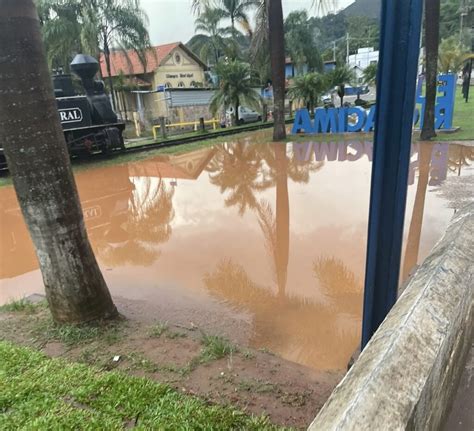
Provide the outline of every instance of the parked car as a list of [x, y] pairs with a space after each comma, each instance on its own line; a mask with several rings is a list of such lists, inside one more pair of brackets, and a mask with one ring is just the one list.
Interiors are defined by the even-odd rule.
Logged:
[[[249, 123], [261, 121], [262, 117], [260, 113], [250, 109], [243, 106], [239, 106], [239, 110], [238, 123], [240, 125], [245, 123]], [[226, 120], [228, 124], [232, 124], [232, 117], [236, 109], [232, 107], [226, 111]]]

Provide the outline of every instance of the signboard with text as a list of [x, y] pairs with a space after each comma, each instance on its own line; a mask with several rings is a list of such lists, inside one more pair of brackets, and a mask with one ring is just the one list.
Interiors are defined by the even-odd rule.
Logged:
[[[332, 133], [361, 132], [369, 132], [373, 130], [375, 118], [376, 105], [373, 105], [370, 109], [366, 110], [361, 107], [316, 108], [314, 112], [314, 119], [311, 119], [308, 109], [301, 109], [296, 112], [295, 119], [291, 133], [294, 134], [303, 132], [307, 134]], [[438, 84], [435, 111], [435, 129], [452, 129], [454, 106], [455, 91], [456, 87], [455, 75], [449, 74], [438, 76]], [[413, 120], [415, 126], [421, 127], [424, 112], [425, 98], [422, 94], [423, 84], [423, 79], [420, 78], [417, 86], [416, 105]]]

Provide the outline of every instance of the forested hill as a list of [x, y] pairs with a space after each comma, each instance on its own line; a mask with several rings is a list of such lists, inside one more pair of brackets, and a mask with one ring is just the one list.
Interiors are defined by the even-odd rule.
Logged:
[[342, 11], [346, 16], [366, 16], [364, 17], [379, 19], [381, 8], [381, 0], [357, 0]]

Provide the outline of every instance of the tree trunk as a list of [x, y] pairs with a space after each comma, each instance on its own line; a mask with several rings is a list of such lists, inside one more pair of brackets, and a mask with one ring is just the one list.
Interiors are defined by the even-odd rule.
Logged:
[[285, 60], [284, 35], [282, 5], [281, 0], [267, 0], [267, 9], [269, 28], [269, 36], [273, 86], [274, 108], [273, 116], [274, 118], [273, 141], [279, 141], [286, 138], [284, 111], [285, 93]]
[[117, 107], [114, 90], [113, 81], [111, 70], [110, 55], [110, 49], [108, 45], [107, 37], [108, 36], [104, 35], [104, 56], [105, 58], [108, 77], [109, 88], [112, 99], [113, 110], [116, 111]]
[[428, 140], [436, 136], [435, 129], [435, 109], [437, 86], [438, 49], [439, 37], [440, 0], [425, 0], [425, 40], [426, 88], [425, 104], [422, 129], [420, 137], [421, 140]]
[[65, 141], [59, 118], [42, 42], [38, 17], [33, 0], [0, 0], [0, 137], [20, 206], [34, 244], [43, 278], [46, 295], [54, 320], [60, 323], [79, 323], [117, 316], [117, 312], [97, 263], [88, 239]]
[[126, 99], [125, 93], [122, 89], [121, 94], [121, 96], [123, 108], [124, 109], [125, 121], [128, 122], [128, 114], [127, 110]]
[[235, 113], [234, 118], [235, 118], [235, 122], [234, 126], [235, 126], [239, 125], [239, 102], [237, 102], [234, 109], [235, 109]]

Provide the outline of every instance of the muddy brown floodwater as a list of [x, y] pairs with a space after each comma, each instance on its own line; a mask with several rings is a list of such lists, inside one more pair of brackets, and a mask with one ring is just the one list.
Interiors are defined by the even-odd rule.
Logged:
[[[156, 157], [133, 163], [91, 169], [77, 173], [76, 177], [89, 234], [94, 249], [113, 296], [140, 302], [142, 318], [172, 320], [206, 326], [255, 348], [265, 348], [286, 359], [320, 370], [342, 370], [359, 343], [372, 150], [371, 141], [271, 144], [263, 142], [263, 134], [256, 133], [245, 139], [178, 155]], [[447, 176], [472, 175], [473, 149], [457, 145], [420, 143], [413, 145], [410, 170], [402, 277], [406, 278], [423, 259], [442, 234], [454, 210], [441, 190]], [[1, 248], [0, 253], [0, 303], [42, 290], [42, 282], [32, 244], [22, 219], [12, 186], [0, 189]]]

